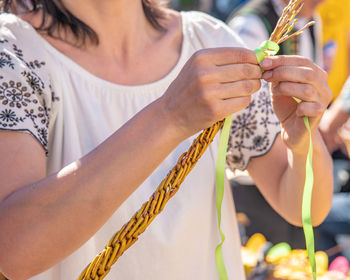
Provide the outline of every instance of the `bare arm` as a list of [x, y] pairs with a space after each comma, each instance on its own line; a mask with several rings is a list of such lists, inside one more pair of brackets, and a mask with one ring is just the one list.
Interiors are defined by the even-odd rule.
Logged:
[[[281, 138], [278, 137], [271, 151], [262, 157], [252, 159], [248, 167], [249, 173], [268, 202], [282, 217], [292, 224], [297, 226], [301, 226], [301, 206], [303, 190], [305, 179], [305, 168], [306, 154], [293, 153], [291, 150], [287, 150]], [[332, 163], [325, 146], [320, 140], [315, 140], [321, 136], [317, 135], [313, 140], [314, 147], [313, 152], [313, 170], [315, 175], [315, 179], [312, 200], [312, 221], [314, 225], [319, 225], [327, 215], [330, 209], [332, 194], [332, 169]]]
[[2, 201], [0, 205], [0, 221], [2, 228], [0, 235], [0, 268], [12, 279], [25, 279], [44, 270], [60, 260], [82, 245], [86, 241], [102, 226], [118, 207], [155, 168], [178, 143], [182, 140], [182, 136], [161, 113], [160, 101], [145, 110], [85, 157], [71, 164], [49, 177], [45, 178], [45, 166], [46, 160], [45, 153], [38, 143], [31, 135], [11, 132], [0, 132], [2, 147], [0, 151], [1, 159], [0, 168]]
[[337, 149], [342, 146], [343, 142], [339, 134], [339, 131], [341, 128], [349, 118], [349, 113], [343, 110], [342, 102], [344, 101], [340, 98], [337, 98], [332, 104], [325, 114], [321, 122], [320, 126], [320, 130], [322, 134], [324, 140], [330, 153], [334, 152]]
[[228, 115], [245, 108], [250, 103], [250, 95], [260, 87], [261, 73], [253, 51], [231, 48], [205, 50], [198, 52], [192, 57], [164, 95], [144, 109], [104, 142], [83, 158], [65, 167], [57, 173], [45, 178], [45, 155], [39, 144], [29, 135], [12, 132], [0, 132], [0, 139], [0, 175], [2, 179], [0, 183], [0, 223], [2, 227], [0, 234], [0, 271], [13, 280], [24, 279], [41, 272], [60, 261], [79, 247], [95, 233], [127, 198], [150, 174], [156, 167], [180, 142], [201, 129], [205, 128]]
[[[270, 153], [260, 158], [253, 159], [247, 169], [268, 201], [286, 220], [295, 225], [301, 225], [301, 208], [302, 196], [305, 178], [305, 165], [308, 149], [308, 135], [301, 116], [309, 116], [312, 133], [313, 145], [313, 167], [315, 178], [312, 205], [312, 220], [314, 225], [320, 224], [326, 216], [330, 208], [333, 188], [332, 163], [330, 156], [318, 130], [319, 121], [331, 98], [331, 93], [326, 83], [327, 77], [323, 71], [306, 59], [298, 57], [281, 57], [271, 58], [272, 65], [265, 67], [266, 71], [263, 76], [268, 81], [272, 82], [272, 96], [274, 111], [280, 120], [282, 127], [281, 137], [278, 138]], [[296, 96], [303, 101], [299, 105], [291, 98]]]

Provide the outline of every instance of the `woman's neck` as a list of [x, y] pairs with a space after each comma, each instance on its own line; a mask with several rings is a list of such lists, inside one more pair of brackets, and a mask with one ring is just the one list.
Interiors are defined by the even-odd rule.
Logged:
[[[98, 46], [87, 40], [84, 46], [75, 46], [76, 39], [67, 27], [67, 33], [54, 33], [52, 37], [44, 32], [40, 33], [52, 46], [70, 58], [85, 69], [96, 76], [114, 83], [128, 85], [135, 85], [144, 84], [156, 81], [165, 76], [176, 64], [180, 56], [183, 37], [181, 15], [175, 11], [164, 9], [164, 18], [161, 23], [165, 28], [164, 32], [156, 29], [149, 23], [144, 13], [141, 0], [136, 1], [124, 0], [113, 1], [109, 0], [98, 1], [92, 0], [77, 0], [73, 1], [63, 0], [64, 5], [73, 15], [93, 29], [97, 33], [99, 40]], [[34, 27], [39, 27], [42, 20], [43, 11], [39, 10], [38, 12], [21, 15], [21, 18], [27, 21]]]
[[[100, 1], [92, 0], [77, 0], [71, 1], [66, 0], [62, 1], [67, 9], [75, 16], [81, 20], [95, 31], [98, 35], [99, 41], [98, 49], [107, 55], [120, 56], [124, 59], [128, 57], [133, 57], [143, 52], [145, 47], [155, 41], [161, 36], [161, 32], [155, 29], [148, 21], [144, 13], [142, 5], [142, 1], [118, 0], [119, 1], [107, 0]], [[96, 47], [92, 45], [88, 47]]]

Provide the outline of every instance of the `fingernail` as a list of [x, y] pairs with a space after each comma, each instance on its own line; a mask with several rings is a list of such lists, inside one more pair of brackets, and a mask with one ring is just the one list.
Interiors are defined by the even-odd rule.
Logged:
[[264, 59], [261, 63], [261, 67], [266, 68], [268, 68], [272, 66], [272, 61], [269, 59]]
[[272, 71], [267, 71], [263, 73], [262, 78], [266, 80], [270, 79], [272, 76]]

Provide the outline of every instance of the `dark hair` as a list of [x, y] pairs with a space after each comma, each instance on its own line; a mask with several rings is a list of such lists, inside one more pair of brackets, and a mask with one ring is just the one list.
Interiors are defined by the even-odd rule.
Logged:
[[[18, 15], [19, 8], [26, 11], [37, 11], [42, 8], [43, 16], [40, 26], [36, 29], [47, 32], [48, 35], [54, 37], [54, 31], [61, 29], [65, 31], [70, 30], [73, 34], [79, 45], [85, 45], [87, 38], [93, 43], [97, 45], [99, 42], [98, 36], [94, 30], [82, 21], [74, 16], [63, 4], [61, 0], [0, 0], [0, 12], [10, 12]], [[147, 19], [154, 28], [161, 31], [166, 30], [160, 22], [164, 17], [164, 13], [161, 9], [161, 7], [166, 5], [166, 1], [154, 0], [141, 0], [144, 12]], [[51, 16], [50, 21], [48, 21], [48, 16]]]

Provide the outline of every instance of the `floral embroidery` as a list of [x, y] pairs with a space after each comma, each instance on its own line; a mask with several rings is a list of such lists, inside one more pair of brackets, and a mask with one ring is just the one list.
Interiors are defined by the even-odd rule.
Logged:
[[249, 106], [244, 110], [234, 115], [231, 126], [230, 137], [228, 145], [227, 161], [228, 165], [231, 169], [245, 169], [249, 162], [250, 158], [259, 156], [265, 154], [271, 147], [276, 137], [280, 130], [280, 124], [272, 109], [270, 98], [269, 84], [264, 82], [263, 83], [261, 89], [253, 95], [253, 98]]
[[6, 66], [11, 67], [9, 68], [14, 69], [14, 63], [13, 63], [11, 58], [8, 54], [4, 52], [0, 52], [0, 68], [4, 68]]
[[43, 89], [45, 88], [45, 86], [43, 82], [35, 73], [28, 71], [24, 71], [20, 73], [26, 78], [26, 82], [30, 85], [30, 87], [40, 95], [44, 94], [43, 93]]
[[16, 120], [16, 115], [14, 111], [5, 109], [5, 110], [0, 113], [0, 119], [7, 122], [14, 121]]
[[49, 84], [49, 87], [51, 94], [52, 99], [51, 97], [52, 102], [57, 101], [58, 101], [61, 99], [57, 96], [56, 95], [52, 88], [51, 84]]
[[5, 109], [0, 112], [0, 127], [12, 127], [16, 126], [19, 122], [23, 122], [24, 121], [23, 118], [19, 118], [13, 110], [9, 109]]
[[40, 142], [44, 144], [46, 147], [48, 143], [48, 130], [45, 128], [39, 128], [38, 130]]
[[3, 105], [7, 105], [7, 104], [11, 107], [15, 107], [20, 108], [23, 106], [27, 107], [28, 103], [33, 102], [28, 98], [32, 95], [28, 91], [26, 86], [23, 86], [21, 82], [14, 83], [16, 82], [12, 81], [12, 79], [9, 83], [5, 82], [3, 82], [0, 86], [0, 102], [1, 100]]
[[[15, 74], [18, 80], [11, 79], [7, 79], [0, 75], [0, 106], [0, 129], [10, 129], [30, 132], [42, 145], [47, 151], [49, 119], [49, 114], [52, 104], [46, 104], [48, 103], [59, 101], [52, 88], [50, 83], [45, 84], [42, 78], [36, 72], [47, 64], [43, 61], [35, 60], [26, 60], [23, 51], [16, 44], [12, 44], [5, 50], [0, 52], [0, 68], [8, 67], [14, 71], [19, 71]], [[0, 43], [8, 43], [7, 39], [0, 39]], [[47, 99], [45, 94], [51, 94], [50, 99]], [[12, 48], [12, 54], [7, 51]], [[6, 74], [11, 72], [2, 72]]]
[[11, 45], [13, 46], [14, 53], [15, 53], [17, 57], [21, 59], [23, 62], [23, 52], [22, 50], [18, 48], [16, 44]]
[[13, 50], [17, 57], [18, 58], [23, 62], [24, 62], [27, 67], [31, 69], [33, 69], [40, 68], [46, 64], [44, 61], [39, 62], [38, 60], [31, 61], [27, 62], [24, 58], [23, 52], [22, 49], [18, 48], [19, 47], [15, 44], [12, 45], [13, 49]]
[[[38, 109], [39, 113], [36, 112], [32, 109], [29, 110], [27, 109], [24, 110], [26, 118], [31, 120], [34, 128], [35, 128], [37, 132], [36, 136], [38, 137], [40, 142], [46, 147], [48, 142], [48, 127], [49, 123], [48, 120], [48, 116], [44, 108], [40, 106]], [[38, 125], [38, 122], [42, 124], [41, 126]]]

